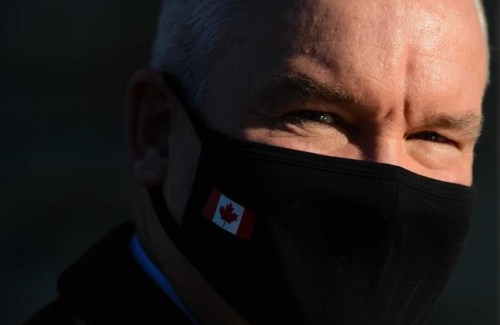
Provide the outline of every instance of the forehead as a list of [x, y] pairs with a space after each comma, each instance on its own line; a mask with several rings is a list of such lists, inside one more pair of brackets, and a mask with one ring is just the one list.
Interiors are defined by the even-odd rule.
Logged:
[[233, 119], [237, 118], [239, 108], [252, 103], [259, 91], [269, 83], [275, 74], [289, 72], [306, 74], [323, 83], [343, 87], [358, 95], [360, 100], [371, 106], [397, 105], [397, 101], [427, 102], [422, 105], [432, 106], [447, 101], [459, 109], [480, 108], [486, 80], [486, 47], [473, 0], [415, 1], [381, 0], [335, 1], [318, 0], [312, 1], [281, 1], [275, 0], [264, 6], [255, 1], [246, 18], [245, 27], [229, 37], [221, 46], [220, 55], [215, 59], [207, 87], [205, 104], [212, 111]]

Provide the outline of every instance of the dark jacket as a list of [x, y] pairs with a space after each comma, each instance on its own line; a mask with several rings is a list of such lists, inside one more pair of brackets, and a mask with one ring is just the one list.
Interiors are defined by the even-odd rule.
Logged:
[[47, 324], [57, 325], [76, 324], [98, 325], [99, 324], [189, 324], [189, 322], [169, 298], [154, 282], [145, 272], [132, 256], [129, 246], [130, 239], [135, 230], [132, 223], [126, 223], [111, 231], [73, 264], [63, 272], [58, 282], [59, 297], [34, 315], [25, 323], [26, 325]]

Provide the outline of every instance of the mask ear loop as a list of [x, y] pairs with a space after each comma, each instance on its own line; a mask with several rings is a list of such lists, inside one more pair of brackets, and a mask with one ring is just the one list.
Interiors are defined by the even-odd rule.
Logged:
[[147, 188], [149, 196], [153, 209], [157, 216], [158, 221], [159, 220], [162, 227], [168, 236], [176, 245], [181, 251], [185, 256], [186, 254], [185, 241], [182, 235], [182, 231], [181, 227], [177, 222], [171, 213], [166, 204], [164, 198], [163, 191], [163, 187], [164, 186], [160, 185]]
[[[182, 235], [182, 229], [171, 213], [166, 204], [163, 193], [163, 185], [148, 187], [148, 192], [152, 206], [165, 232], [181, 251], [184, 255], [188, 255], [185, 239]], [[174, 76], [165, 72], [162, 72], [165, 81], [173, 90], [181, 102], [184, 109], [197, 135], [201, 139], [203, 138], [208, 134], [207, 127], [202, 123], [198, 113], [195, 113], [192, 107], [184, 94], [180, 88], [179, 83]]]
[[174, 76], [166, 72], [161, 72], [166, 84], [172, 89], [177, 97], [181, 103], [184, 111], [187, 115], [199, 139], [203, 139], [211, 132], [208, 132], [208, 128], [202, 121], [200, 114], [200, 109], [194, 106], [194, 105], [183, 90], [181, 89], [179, 80]]

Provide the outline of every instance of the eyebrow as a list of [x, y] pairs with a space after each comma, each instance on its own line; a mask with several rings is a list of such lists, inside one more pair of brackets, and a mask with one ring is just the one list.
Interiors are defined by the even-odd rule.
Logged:
[[437, 113], [423, 118], [425, 125], [444, 128], [445, 129], [453, 130], [457, 131], [461, 133], [465, 136], [474, 140], [475, 142], [480, 137], [483, 126], [483, 115], [469, 114], [462, 116], [455, 116], [443, 113]]
[[332, 103], [340, 103], [353, 105], [359, 103], [357, 96], [339, 87], [334, 87], [323, 84], [302, 73], [279, 73], [272, 78], [270, 83], [266, 89], [261, 92], [260, 99], [265, 103], [278, 103], [309, 100], [311, 99], [322, 100]]
[[[262, 104], [271, 108], [283, 106], [290, 103], [311, 100], [320, 100], [332, 103], [341, 104], [347, 106], [362, 106], [360, 102], [359, 96], [340, 87], [326, 85], [302, 73], [291, 73], [280, 73], [272, 77], [270, 83], [267, 88], [262, 91], [259, 96]], [[456, 116], [444, 113], [437, 113], [423, 117], [421, 122], [429, 127], [437, 127], [455, 131], [461, 133], [465, 136], [475, 141], [480, 137], [483, 125], [483, 115], [470, 113], [462, 116]]]

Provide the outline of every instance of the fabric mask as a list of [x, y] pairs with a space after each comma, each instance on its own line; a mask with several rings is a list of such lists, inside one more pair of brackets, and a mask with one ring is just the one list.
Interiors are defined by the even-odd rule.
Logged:
[[427, 178], [392, 165], [325, 156], [235, 139], [207, 129], [192, 114], [190, 118], [197, 130], [202, 147], [191, 195], [180, 227], [167, 209], [161, 188], [149, 189], [153, 205], [165, 231], [218, 293], [246, 319], [253, 324], [335, 324], [406, 325], [422, 323], [445, 287], [464, 245], [470, 223], [473, 201], [473, 188]]

